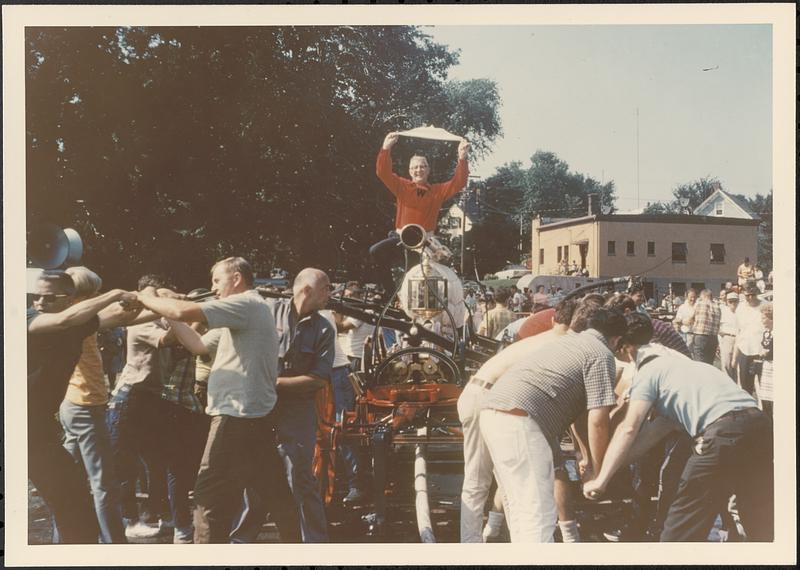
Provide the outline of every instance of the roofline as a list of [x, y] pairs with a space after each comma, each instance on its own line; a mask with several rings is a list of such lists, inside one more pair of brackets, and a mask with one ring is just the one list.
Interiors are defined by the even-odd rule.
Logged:
[[619, 214], [609, 214], [607, 215], [600, 215], [586, 216], [539, 226], [538, 231], [543, 231], [581, 224], [599, 222], [638, 223], [696, 224], [713, 225], [757, 226], [761, 223], [761, 219], [731, 218], [716, 216], [678, 215], [651, 215]]
[[717, 187], [713, 193], [694, 209], [695, 212], [706, 206], [706, 204], [711, 202], [714, 197], [719, 193], [720, 194], [735, 206], [744, 214], [751, 217], [753, 219], [758, 219], [759, 217], [757, 214], [748, 208], [743, 207], [733, 195]]

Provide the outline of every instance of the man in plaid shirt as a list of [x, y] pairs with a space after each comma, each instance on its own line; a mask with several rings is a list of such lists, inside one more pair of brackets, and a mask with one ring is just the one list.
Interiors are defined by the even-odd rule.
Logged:
[[694, 321], [692, 331], [694, 335], [693, 354], [694, 359], [709, 364], [713, 364], [718, 345], [718, 335], [720, 327], [721, 311], [718, 305], [713, 301], [712, 292], [708, 289], [703, 289], [695, 306]]

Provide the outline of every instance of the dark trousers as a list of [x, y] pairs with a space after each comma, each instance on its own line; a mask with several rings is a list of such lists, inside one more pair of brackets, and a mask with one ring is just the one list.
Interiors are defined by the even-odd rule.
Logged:
[[727, 413], [711, 424], [693, 443], [692, 453], [684, 467], [674, 500], [669, 508], [661, 537], [661, 542], [686, 542], [706, 540], [717, 515], [725, 509], [729, 497], [735, 493], [740, 519], [750, 541], [773, 541], [774, 531], [773, 434], [771, 420], [756, 407]]
[[716, 335], [696, 334], [694, 336], [694, 343], [692, 348], [694, 360], [701, 361], [709, 364], [713, 364], [716, 354], [718, 343], [718, 339]]
[[745, 355], [738, 351], [736, 359], [736, 365], [738, 373], [738, 380], [739, 386], [753, 396], [755, 392], [755, 377], [751, 370], [751, 364], [755, 358], [755, 356]]
[[40, 413], [32, 413], [29, 408], [28, 429], [28, 476], [51, 512], [55, 522], [59, 542], [67, 544], [94, 544], [98, 543], [99, 529], [91, 496], [83, 469], [63, 446], [60, 440], [58, 427], [54, 414]]
[[234, 519], [241, 507], [244, 490], [248, 489], [248, 509], [259, 514], [259, 520], [263, 521], [269, 512], [276, 523], [283, 542], [300, 542], [300, 526], [297, 512], [277, 448], [275, 430], [272, 418], [268, 415], [260, 418], [240, 418], [228, 416], [212, 416], [207, 440], [195, 486], [194, 543], [228, 543]]
[[139, 460], [143, 462], [146, 468], [148, 499], [143, 506], [143, 511], [154, 517], [168, 510], [167, 473], [163, 450], [166, 435], [163, 430], [163, 406], [161, 398], [135, 386], [122, 386], [108, 404], [107, 419], [115, 470], [120, 482], [122, 513], [125, 518], [136, 520], [139, 516], [136, 495], [136, 482], [139, 476]]
[[177, 404], [162, 400], [161, 404], [162, 412], [160, 418], [164, 436], [163, 445], [160, 450], [163, 455], [161, 462], [166, 466], [167, 476], [167, 488], [172, 519], [176, 528], [190, 527], [192, 523], [192, 510], [188, 494], [194, 486], [199, 468], [207, 435], [210, 418], [204, 414], [193, 412]]

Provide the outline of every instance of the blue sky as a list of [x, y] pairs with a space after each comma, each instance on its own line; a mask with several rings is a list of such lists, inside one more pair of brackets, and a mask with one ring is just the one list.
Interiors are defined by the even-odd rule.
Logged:
[[500, 165], [517, 159], [527, 165], [535, 150], [553, 151], [574, 170], [598, 179], [616, 182], [619, 210], [637, 208], [637, 176], [636, 109], [639, 108], [639, 206], [649, 201], [669, 200], [673, 186], [705, 176], [719, 177], [725, 190], [750, 196], [768, 191], [772, 186], [772, 31], [769, 25], [592, 25], [584, 26], [437, 26], [423, 28], [439, 42], [461, 50], [460, 64], [449, 75], [456, 80], [483, 77], [497, 81], [502, 99], [503, 138], [496, 143], [493, 154], [472, 166], [473, 173], [486, 177]]

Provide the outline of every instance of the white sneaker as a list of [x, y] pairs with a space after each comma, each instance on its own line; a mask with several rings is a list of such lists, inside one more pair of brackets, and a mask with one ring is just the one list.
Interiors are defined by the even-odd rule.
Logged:
[[159, 526], [152, 526], [137, 520], [136, 522], [127, 523], [125, 530], [125, 536], [128, 538], [154, 538], [159, 534], [161, 530]]
[[192, 525], [187, 527], [175, 527], [174, 529], [173, 544], [193, 544], [193, 529]]

